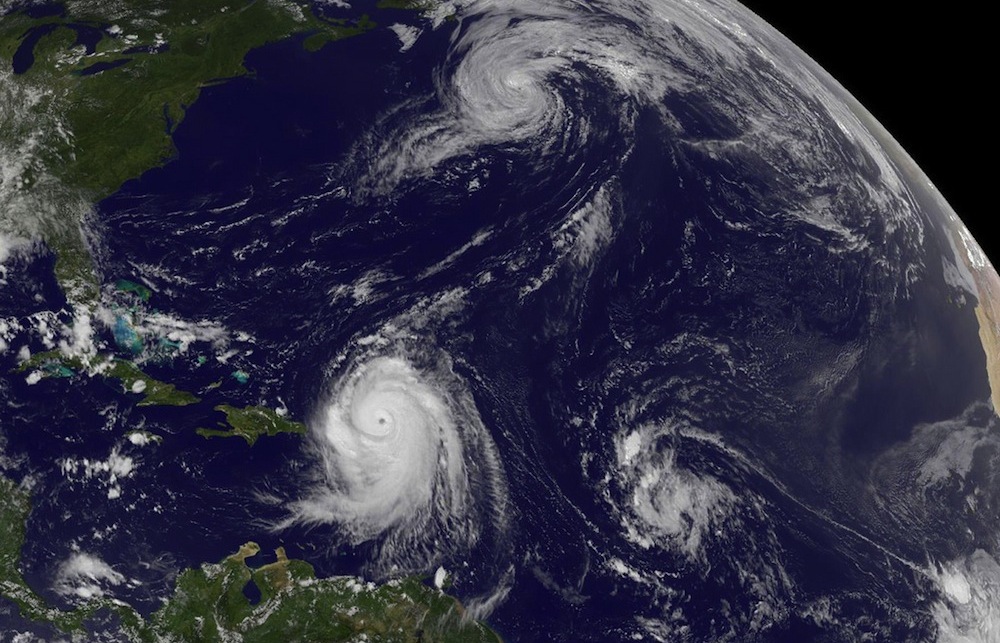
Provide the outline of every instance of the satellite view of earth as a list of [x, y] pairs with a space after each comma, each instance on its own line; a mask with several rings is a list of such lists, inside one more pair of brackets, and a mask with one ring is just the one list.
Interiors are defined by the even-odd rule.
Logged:
[[567, 642], [1000, 641], [1000, 279], [981, 248], [922, 171], [868, 112], [808, 56], [733, 0], [71, 0], [41, 3], [0, 1], [0, 641], [563, 641]]

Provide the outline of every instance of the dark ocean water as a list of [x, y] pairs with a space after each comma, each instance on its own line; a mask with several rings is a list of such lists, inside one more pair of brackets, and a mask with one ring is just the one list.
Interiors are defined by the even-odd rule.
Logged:
[[[68, 604], [52, 585], [72, 541], [142, 584], [116, 587], [114, 594], [149, 612], [170, 592], [176, 571], [221, 558], [249, 539], [267, 552], [280, 545], [313, 564], [320, 575], [365, 573], [382, 545], [378, 539], [352, 546], [337, 526], [271, 528], [288, 516], [285, 508], [264, 498], [294, 499], [313, 461], [298, 436], [265, 437], [252, 449], [237, 439], [205, 440], [194, 431], [220, 422], [213, 405], [286, 404], [292, 417], [311, 423], [321, 410], [346, 348], [444, 292], [466, 289], [463, 309], [416, 342], [434, 343], [450, 355], [495, 443], [509, 488], [509, 532], [487, 535], [469, 558], [442, 559], [462, 600], [482, 598], [499, 584], [512, 589], [487, 620], [510, 641], [628, 641], [637, 617], [660, 618], [663, 604], [682, 610], [691, 640], [711, 640], [748, 630], [755, 619], [775, 620], [759, 641], [846, 640], [866, 633], [882, 640], [924, 640], [935, 632], [927, 606], [937, 595], [917, 565], [961, 551], [961, 523], [913, 538], [869, 501], [872, 461], [910, 438], [914, 426], [951, 419], [990, 396], [972, 307], [954, 302], [937, 266], [951, 254], [933, 217], [924, 241], [899, 251], [924, 268], [908, 299], [889, 292], [898, 284], [867, 254], [845, 251], [837, 234], [785, 216], [791, 197], [778, 189], [806, 182], [795, 170], [703, 152], [700, 142], [736, 139], [740, 129], [707, 99], [669, 93], [662, 106], [677, 118], [668, 128], [657, 109], [637, 109], [628, 141], [596, 76], [564, 91], [573, 109], [588, 111], [594, 133], [586, 150], [569, 148], [559, 160], [533, 158], [531, 142], [478, 149], [445, 162], [428, 177], [406, 177], [388, 195], [364, 192], [364, 158], [382, 135], [440, 107], [434, 79], [454, 71], [442, 55], [459, 24], [424, 33], [409, 52], [385, 28], [308, 53], [299, 38], [265, 47], [247, 56], [248, 76], [205, 88], [174, 133], [177, 157], [128, 184], [97, 206], [103, 279], [141, 281], [155, 292], [142, 314], [211, 322], [246, 337], [228, 362], [218, 362], [204, 341], [184, 353], [143, 365], [149, 374], [205, 398], [186, 408], [145, 408], [100, 378], [51, 379], [34, 386], [13, 377], [4, 394], [22, 403], [5, 420], [6, 447], [38, 481], [24, 556], [26, 579], [56, 604]], [[646, 447], [699, 479], [714, 479], [732, 500], [693, 553], [627, 537], [619, 507], [629, 507], [633, 490], [616, 473], [620, 433], [660, 425], [671, 427]], [[609, 209], [610, 238], [592, 262], [556, 261], [560, 226], [605, 186], [616, 195]], [[15, 287], [0, 290], [0, 305], [28, 313], [64, 306], [46, 257], [11, 267]], [[115, 450], [137, 465], [113, 503], [105, 486], [62, 471], [65, 459], [103, 461]], [[843, 206], [880, 249], [897, 250], [887, 215], [855, 200]], [[873, 181], [878, 170], [864, 154], [836, 138], [846, 174]], [[944, 524], [960, 508], [961, 496], [946, 486], [928, 492]], [[164, 437], [154, 449], [123, 442], [121, 435], [138, 428]], [[251, 375], [245, 385], [231, 377], [237, 368]]]

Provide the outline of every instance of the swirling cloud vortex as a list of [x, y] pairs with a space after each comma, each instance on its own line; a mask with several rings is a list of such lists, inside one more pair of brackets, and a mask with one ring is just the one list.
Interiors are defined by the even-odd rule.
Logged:
[[312, 443], [322, 462], [322, 474], [311, 494], [294, 506], [299, 519], [308, 522], [326, 522], [338, 524], [358, 543], [384, 534], [387, 556], [398, 550], [400, 559], [414, 560], [415, 548], [433, 552], [433, 541], [443, 539], [457, 547], [472, 547], [487, 521], [487, 508], [504, 501], [505, 491], [495, 449], [471, 398], [450, 368], [439, 366], [423, 372], [401, 357], [378, 357], [358, 365], [335, 385], [332, 396], [313, 427]]

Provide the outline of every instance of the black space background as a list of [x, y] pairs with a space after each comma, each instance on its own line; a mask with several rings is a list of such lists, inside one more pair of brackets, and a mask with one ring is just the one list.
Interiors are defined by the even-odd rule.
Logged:
[[747, 6], [798, 45], [849, 90], [882, 123], [916, 161], [971, 230], [997, 267], [1000, 263], [1000, 230], [990, 230], [995, 214], [993, 191], [1000, 189], [1000, 179], [997, 175], [996, 120], [1000, 113], [1000, 102], [989, 97], [996, 90], [998, 57], [995, 47], [1000, 41], [1000, 35], [984, 12], [987, 6], [958, 1], [926, 3], [846, 0], [834, 3], [823, 0], [741, 0]]
[[987, 14], [994, 5], [957, 0], [924, 3], [890, 0], [740, 0], [802, 48], [862, 102], [914, 158], [961, 217], [990, 256], [995, 266], [1000, 265], [1000, 233], [989, 230], [995, 215], [993, 192], [1000, 187], [997, 168], [996, 125], [1000, 103], [990, 97], [998, 81], [996, 45], [1000, 43], [1000, 34]]

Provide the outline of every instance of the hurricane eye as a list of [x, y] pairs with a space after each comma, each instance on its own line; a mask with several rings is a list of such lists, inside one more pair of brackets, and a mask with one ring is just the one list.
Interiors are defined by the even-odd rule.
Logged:
[[381, 407], [374, 412], [374, 422], [364, 421], [361, 425], [362, 431], [370, 436], [377, 437], [385, 437], [390, 435], [396, 428], [396, 424], [395, 418], [390, 410]]
[[[472, 544], [482, 526], [482, 509], [506, 492], [499, 484], [494, 448], [471, 400], [451, 370], [419, 369], [403, 357], [375, 357], [359, 362], [335, 385], [322, 422], [316, 426], [313, 443], [324, 464], [325, 477], [310, 497], [297, 503], [294, 510], [302, 520], [314, 520], [317, 515], [344, 528], [356, 543], [384, 536], [419, 548], [423, 539], [443, 539], [447, 524], [449, 542]], [[397, 554], [403, 560], [385, 564], [411, 564], [414, 552], [389, 550], [385, 550], [388, 559]], [[476, 471], [488, 481], [486, 487], [469, 485], [470, 471]]]

